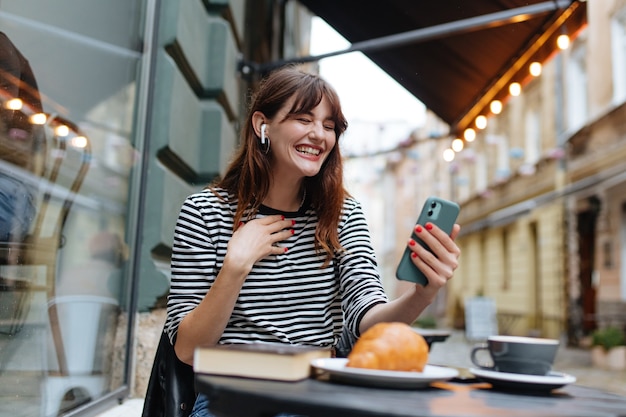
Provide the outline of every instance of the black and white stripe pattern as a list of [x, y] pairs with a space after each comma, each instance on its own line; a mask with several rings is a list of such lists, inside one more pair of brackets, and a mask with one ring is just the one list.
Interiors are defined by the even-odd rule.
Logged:
[[[344, 200], [342, 216], [339, 226], [339, 239], [346, 252], [337, 255], [330, 265], [323, 267], [325, 255], [314, 251], [314, 235], [317, 219], [316, 213], [305, 204], [298, 212], [289, 213], [279, 212], [262, 206], [257, 218], [278, 213], [295, 220], [294, 235], [280, 244], [289, 248], [285, 254], [268, 256], [255, 264], [245, 282], [220, 343], [249, 343], [255, 341], [267, 341], [300, 345], [335, 346], [341, 333], [344, 322], [350, 332], [357, 336], [359, 322], [366, 311], [374, 305], [388, 300], [381, 283], [365, 217], [360, 204], [352, 198]], [[182, 206], [175, 230], [172, 260], [172, 272], [166, 329], [171, 339], [175, 337], [178, 326], [183, 317], [198, 305], [211, 286], [222, 265], [233, 227], [233, 217], [237, 202], [223, 190], [218, 189], [219, 197], [209, 189], [189, 196]]]

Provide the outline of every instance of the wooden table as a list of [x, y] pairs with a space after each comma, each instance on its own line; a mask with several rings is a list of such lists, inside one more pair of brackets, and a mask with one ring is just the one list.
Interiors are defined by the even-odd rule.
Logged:
[[280, 412], [284, 412], [314, 417], [354, 417], [358, 416], [403, 417], [430, 416], [504, 416], [511, 417], [556, 416], [579, 417], [626, 416], [626, 397], [577, 385], [569, 385], [547, 393], [528, 393], [493, 390], [490, 384], [482, 382], [433, 382], [430, 387], [421, 389], [391, 389], [364, 387], [341, 384], [323, 380], [310, 379], [294, 383], [266, 381], [240, 378], [196, 375], [196, 388], [210, 398], [210, 409], [217, 417], [270, 417]]

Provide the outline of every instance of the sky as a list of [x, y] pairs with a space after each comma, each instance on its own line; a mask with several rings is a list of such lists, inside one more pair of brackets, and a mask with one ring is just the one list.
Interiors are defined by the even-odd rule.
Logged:
[[[412, 131], [424, 123], [425, 107], [421, 102], [360, 52], [353, 52], [319, 60], [320, 73], [337, 91], [341, 101], [343, 110], [349, 124], [343, 140], [344, 154], [356, 154], [360, 155], [378, 152], [384, 150], [394, 148], [397, 143], [406, 139]], [[311, 55], [315, 55], [342, 50], [350, 46], [349, 42], [339, 34], [322, 19], [313, 17], [310, 50]]]

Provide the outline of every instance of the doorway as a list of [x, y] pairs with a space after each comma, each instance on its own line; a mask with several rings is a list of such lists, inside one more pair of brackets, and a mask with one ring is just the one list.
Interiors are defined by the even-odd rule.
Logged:
[[577, 220], [577, 231], [578, 241], [579, 261], [580, 305], [582, 312], [582, 328], [583, 334], [590, 334], [596, 327], [596, 290], [593, 277], [595, 269], [596, 224], [597, 217], [600, 210], [600, 200], [596, 197], [590, 197], [588, 208], [584, 211], [578, 213]]

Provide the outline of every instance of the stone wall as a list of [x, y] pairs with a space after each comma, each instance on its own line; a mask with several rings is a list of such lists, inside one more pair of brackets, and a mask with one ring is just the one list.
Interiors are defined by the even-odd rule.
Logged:
[[[131, 375], [129, 398], [141, 398], [145, 397], [149, 379], [161, 332], [165, 321], [166, 313], [166, 308], [158, 308], [150, 312], [138, 313], [134, 316], [136, 317], [133, 355], [134, 371]], [[127, 314], [124, 313], [120, 315], [115, 343], [115, 347], [113, 357], [113, 373], [111, 385], [112, 388], [121, 386], [125, 366], [124, 364], [125, 360], [124, 356], [125, 350], [127, 322]]]

